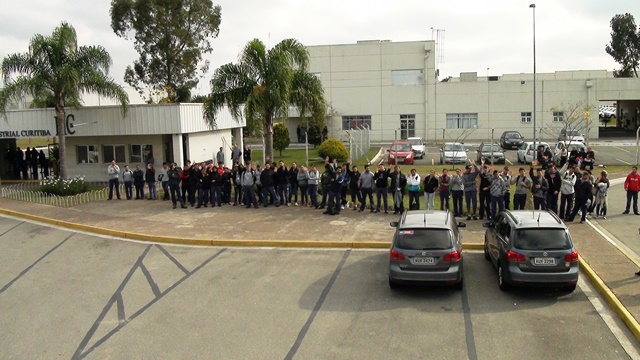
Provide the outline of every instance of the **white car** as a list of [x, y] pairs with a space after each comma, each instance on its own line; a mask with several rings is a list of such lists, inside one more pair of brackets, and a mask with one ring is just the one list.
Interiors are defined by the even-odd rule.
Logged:
[[580, 142], [585, 143], [586, 141], [584, 134], [581, 134], [579, 131], [575, 130], [562, 129], [559, 134], [558, 141], [576, 142]]
[[[517, 159], [518, 163], [530, 164], [533, 160], [536, 153], [536, 151], [533, 147], [533, 142], [526, 142], [518, 148], [517, 153]], [[544, 142], [536, 142], [536, 147], [543, 145], [545, 146], [545, 149], [548, 149], [549, 147], [548, 143]]]
[[453, 142], [444, 143], [440, 151], [440, 164], [445, 164], [452, 163], [450, 164], [460, 163], [464, 164], [468, 161], [467, 154], [467, 150], [462, 143]]
[[425, 155], [426, 152], [424, 139], [421, 137], [410, 137], [406, 139], [411, 143], [411, 144], [413, 152], [414, 152], [415, 158], [423, 159]]
[[567, 154], [568, 154], [572, 151], [575, 146], [578, 151], [582, 150], [583, 148], [586, 152], [587, 147], [583, 142], [575, 141], [559, 141], [555, 146], [553, 154], [555, 163], [559, 163], [560, 162], [561, 154], [561, 147], [564, 143], [567, 149]]

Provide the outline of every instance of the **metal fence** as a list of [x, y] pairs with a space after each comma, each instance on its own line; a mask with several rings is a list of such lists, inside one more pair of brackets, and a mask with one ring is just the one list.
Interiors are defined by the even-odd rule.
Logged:
[[5, 186], [0, 189], [0, 196], [9, 199], [51, 205], [67, 208], [87, 203], [98, 200], [103, 200], [108, 198], [108, 188], [104, 188], [99, 190], [95, 190], [71, 196], [58, 196], [37, 191], [38, 183], [23, 183]]
[[[349, 151], [351, 159], [355, 161], [366, 156], [371, 146], [370, 137], [371, 131], [368, 127], [364, 126], [357, 129], [345, 130], [348, 136], [349, 146]], [[366, 158], [368, 163], [371, 159]]]

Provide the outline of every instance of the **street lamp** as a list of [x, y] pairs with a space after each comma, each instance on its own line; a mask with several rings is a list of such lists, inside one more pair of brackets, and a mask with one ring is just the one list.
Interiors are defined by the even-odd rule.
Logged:
[[537, 151], [536, 144], [536, 56], [535, 25], [535, 11], [536, 5], [531, 3], [528, 7], [533, 9], [533, 110], [532, 114], [533, 130], [533, 147], [534, 151]]

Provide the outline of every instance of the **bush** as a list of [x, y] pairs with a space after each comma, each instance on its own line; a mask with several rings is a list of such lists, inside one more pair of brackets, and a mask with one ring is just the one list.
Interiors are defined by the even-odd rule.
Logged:
[[341, 162], [348, 160], [349, 156], [348, 150], [340, 140], [336, 138], [330, 138], [321, 144], [318, 149], [318, 155], [323, 159], [327, 157], [327, 155], [330, 159], [337, 158]]
[[84, 177], [77, 176], [72, 179], [61, 179], [57, 177], [51, 176], [42, 181], [39, 187], [39, 191], [48, 194], [60, 196], [67, 196], [74, 195], [88, 191], [88, 185], [84, 178]]
[[283, 123], [279, 123], [274, 126], [273, 131], [274, 131], [273, 136], [273, 148], [279, 151], [281, 157], [282, 155], [282, 151], [286, 149], [290, 144], [290, 136], [287, 127]]

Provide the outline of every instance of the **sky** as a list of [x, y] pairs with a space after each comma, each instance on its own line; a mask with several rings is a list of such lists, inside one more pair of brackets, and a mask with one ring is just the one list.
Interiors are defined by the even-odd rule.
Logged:
[[[295, 0], [213, 0], [223, 9], [219, 36], [212, 40], [213, 52], [205, 56], [211, 63], [210, 72], [204, 76], [194, 94], [206, 94], [210, 89], [208, 83], [216, 67], [237, 60], [238, 54], [248, 41], [257, 37], [270, 47], [286, 38], [295, 38], [306, 45], [348, 44], [363, 40], [413, 41], [438, 39], [440, 78], [459, 76], [460, 72], [477, 72], [479, 76], [533, 72], [533, 36], [534, 12], [529, 6], [533, 0], [493, 0], [489, 1], [467, 0], [401, 0], [391, 1], [369, 0], [325, 0], [321, 1]], [[535, 9], [536, 64], [538, 73], [566, 70], [613, 70], [619, 67], [604, 50], [610, 39], [610, 19], [617, 14], [630, 13], [640, 22], [640, 3], [636, 0], [538, 0]], [[10, 54], [27, 51], [30, 39], [36, 34], [48, 35], [64, 20], [76, 27], [80, 45], [103, 45], [112, 56], [113, 62], [109, 75], [127, 88], [133, 104], [143, 102], [123, 80], [124, 70], [138, 57], [132, 41], [117, 37], [110, 27], [109, 0], [21, 0], [4, 7], [0, 15], [0, 59]], [[97, 97], [85, 98], [85, 105], [99, 105]]]

